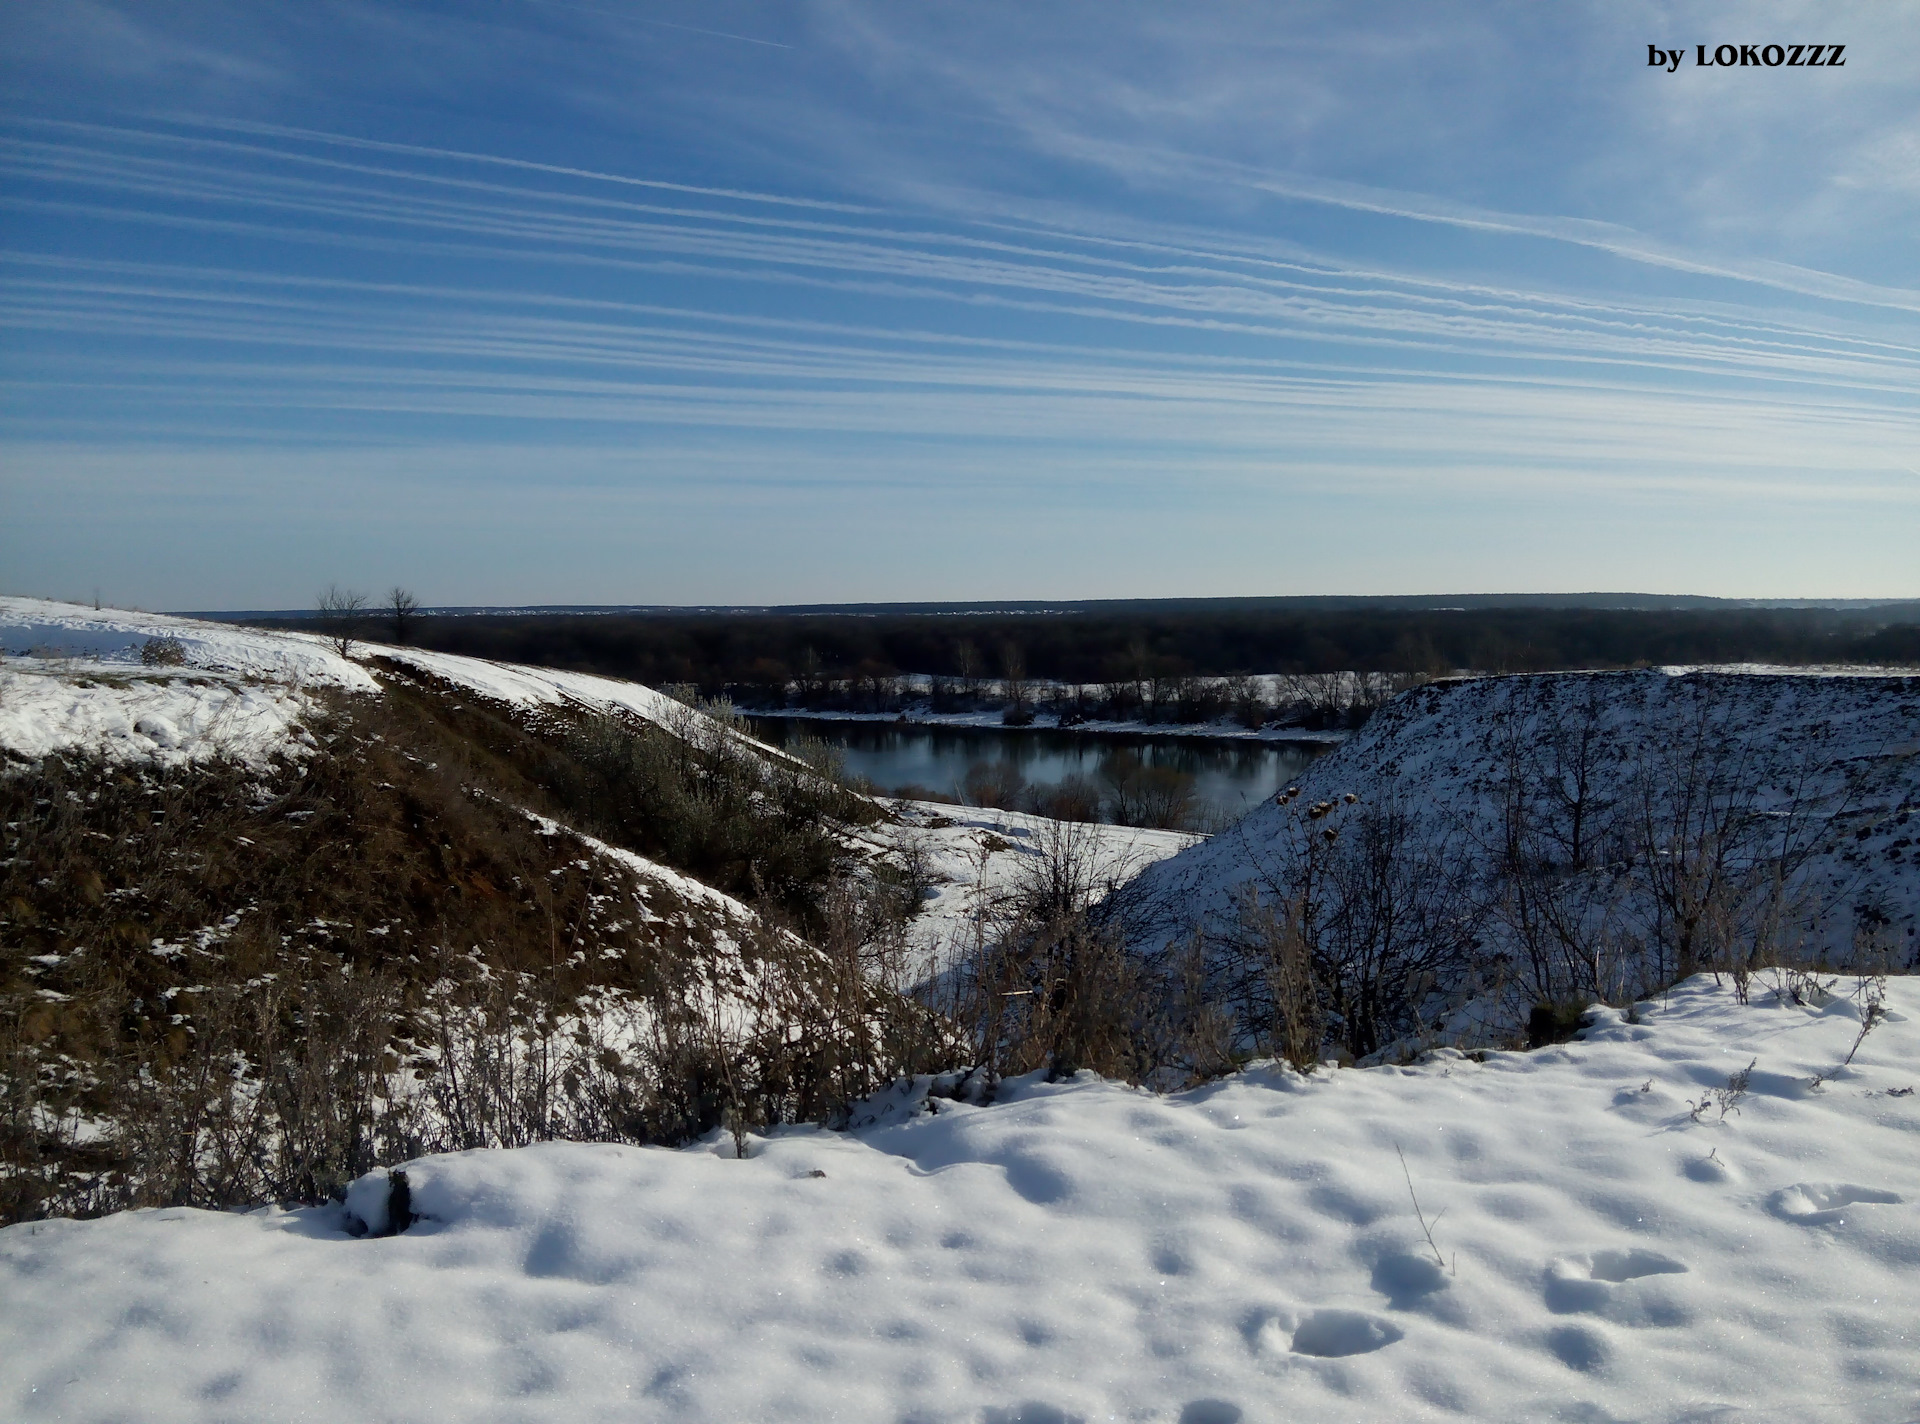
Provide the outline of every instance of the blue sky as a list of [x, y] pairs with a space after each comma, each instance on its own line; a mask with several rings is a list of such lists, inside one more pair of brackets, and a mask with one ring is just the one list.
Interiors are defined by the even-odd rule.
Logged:
[[[1920, 583], [1920, 4], [1707, 3], [945, 4], [921, 3], [110, 3], [24, 0], [0, 11], [0, 575], [3, 590], [177, 608], [304, 606], [322, 584], [411, 585], [430, 603], [791, 601], [1628, 589], [1747, 596], [1915, 596]], [[1695, 43], [1845, 42], [1843, 68], [1695, 68]], [[1678, 73], [1647, 66], [1652, 43], [1689, 51]]]

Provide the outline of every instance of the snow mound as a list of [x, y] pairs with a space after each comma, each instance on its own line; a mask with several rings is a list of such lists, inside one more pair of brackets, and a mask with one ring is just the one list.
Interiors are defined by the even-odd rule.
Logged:
[[[1920, 1057], [1920, 982], [1891, 981], [1888, 1018], [1861, 1045], [1851, 1078], [1808, 1087], [1843, 1058], [1860, 1024], [1757, 991], [1750, 1006], [1702, 978], [1629, 1015], [1601, 1010], [1584, 1040], [1527, 1055], [1438, 1053], [1422, 1065], [1295, 1075], [1263, 1067], [1171, 1099], [1094, 1080], [1009, 1082], [988, 1108], [901, 1083], [866, 1105], [858, 1131], [780, 1130], [738, 1161], [724, 1136], [682, 1151], [574, 1143], [436, 1156], [404, 1164], [406, 1220], [385, 1221], [396, 1181], [383, 1172], [360, 1180], [345, 1206], [239, 1215], [172, 1209], [0, 1231], [0, 1412], [11, 1418], [533, 1420], [1183, 1421], [1489, 1419], [1908, 1421], [1920, 1383], [1920, 1098], [1906, 1093]], [[1757, 1057], [1760, 1068], [1738, 1114], [1695, 1118], [1690, 1102]]]

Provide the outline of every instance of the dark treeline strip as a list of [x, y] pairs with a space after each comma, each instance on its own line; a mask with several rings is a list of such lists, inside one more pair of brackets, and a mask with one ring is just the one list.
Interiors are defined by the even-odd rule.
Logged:
[[[943, 615], [905, 612], [863, 616], [779, 613], [537, 614], [413, 617], [406, 640], [442, 651], [618, 676], [654, 685], [692, 684], [709, 696], [727, 693], [759, 706], [790, 684], [911, 673], [958, 678], [1026, 677], [1088, 683], [1175, 676], [1351, 671], [1432, 674], [1454, 671], [1529, 672], [1674, 663], [1767, 662], [1784, 664], [1920, 662], [1920, 605], [1890, 605], [1875, 609], [1646, 610], [1548, 607], [1263, 609], [1233, 606], [1131, 604], [1059, 614]], [[369, 617], [368, 636], [386, 636], [379, 619]]]

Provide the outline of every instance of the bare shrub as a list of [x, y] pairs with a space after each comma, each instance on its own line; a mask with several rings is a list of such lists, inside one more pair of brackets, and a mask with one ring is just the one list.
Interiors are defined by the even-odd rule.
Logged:
[[1755, 1058], [1743, 1069], [1729, 1075], [1726, 1086], [1707, 1090], [1697, 1102], [1690, 1102], [1691, 1116], [1694, 1121], [1700, 1121], [1709, 1109], [1717, 1109], [1717, 1121], [1723, 1121], [1729, 1113], [1739, 1114], [1739, 1106], [1749, 1092], [1752, 1074], [1757, 1062]]
[[1505, 727], [1496, 844], [1487, 847], [1496, 883], [1490, 910], [1518, 955], [1519, 986], [1530, 1006], [1529, 1042], [1556, 1041], [1568, 1017], [1593, 1000], [1622, 1003], [1646, 989], [1634, 960], [1637, 947], [1622, 924], [1632, 891], [1615, 810], [1620, 791], [1603, 767], [1600, 695], [1590, 688], [1578, 707], [1549, 706], [1537, 725], [1526, 727], [1514, 718]]
[[[1328, 1041], [1343, 1054], [1362, 1058], [1393, 1042], [1422, 1037], [1448, 1008], [1484, 987], [1476, 977], [1485, 967], [1476, 958], [1483, 910], [1472, 886], [1470, 861], [1453, 841], [1418, 834], [1410, 808], [1393, 802], [1364, 803], [1351, 794], [1303, 806], [1290, 794], [1280, 798], [1290, 810], [1280, 835], [1262, 851], [1238, 922], [1212, 930], [1213, 969], [1220, 994], [1235, 1006], [1238, 1031], [1251, 1042], [1272, 1043], [1300, 1059], [1319, 1050], [1297, 1035], [1310, 1034], [1314, 1011], [1321, 1015]], [[1292, 1004], [1294, 1047], [1273, 1032], [1284, 1016], [1274, 997], [1276, 989]], [[1315, 1009], [1307, 1008], [1307, 982]]]
[[1040, 815], [1054, 820], [1084, 822], [1099, 822], [1102, 809], [1102, 798], [1099, 786], [1092, 778], [1077, 773], [1066, 777], [1051, 787], [1037, 788], [1029, 795], [1032, 810]]
[[959, 788], [966, 802], [976, 806], [1007, 810], [1018, 808], [1027, 796], [1026, 779], [1016, 763], [1003, 759], [977, 759], [969, 763]]
[[974, 945], [949, 983], [950, 999], [941, 1006], [970, 1034], [989, 1086], [1002, 1075], [1043, 1069], [1056, 1078], [1084, 1069], [1134, 1083], [1149, 1082], [1180, 1060], [1180, 1036], [1171, 1012], [1178, 988], [1167, 968], [1130, 951], [1126, 901], [1114, 893], [1129, 868], [1102, 863], [1097, 834], [1084, 823], [1056, 822], [1037, 827], [1018, 884], [992, 921], [976, 920]]
[[564, 735], [568, 761], [553, 768], [549, 791], [599, 835], [683, 870], [744, 900], [768, 899], [801, 922], [810, 923], [818, 897], [847, 857], [835, 831], [838, 824], [871, 822], [880, 813], [871, 803], [801, 762], [768, 762], [718, 724], [690, 711], [672, 731], [601, 717], [583, 717]]
[[1108, 789], [1108, 801], [1115, 823], [1129, 826], [1183, 829], [1190, 827], [1194, 816], [1194, 777], [1175, 769], [1146, 763], [1136, 751], [1122, 750], [1110, 754], [1102, 761], [1101, 777]]
[[1853, 1042], [1838, 1068], [1816, 1076], [1812, 1081], [1812, 1086], [1817, 1089], [1833, 1074], [1848, 1068], [1865, 1040], [1888, 1017], [1885, 1003], [1886, 979], [1885, 975], [1862, 975], [1857, 978], [1854, 996], [1860, 1012], [1860, 1027]]
[[1819, 817], [1809, 813], [1816, 767], [1809, 759], [1784, 773], [1774, 768], [1775, 789], [1762, 790], [1757, 749], [1734, 720], [1734, 708], [1717, 685], [1705, 680], [1685, 683], [1682, 690], [1691, 702], [1678, 735], [1644, 748], [1633, 773], [1625, 811], [1642, 940], [1654, 983], [1672, 983], [1704, 970], [1732, 973], [1743, 997], [1753, 969], [1790, 960], [1815, 909], [1796, 894], [1796, 871], [1817, 848], [1821, 827], [1836, 808]]
[[172, 667], [185, 665], [188, 660], [185, 644], [177, 637], [170, 634], [148, 640], [141, 645], [140, 656], [142, 664], [148, 666]]
[[1257, 886], [1242, 891], [1232, 937], [1231, 963], [1239, 967], [1241, 983], [1230, 975], [1221, 986], [1241, 1005], [1241, 1021], [1258, 1032], [1258, 1046], [1302, 1072], [1311, 1072], [1322, 1060], [1326, 1026], [1320, 986], [1315, 975], [1309, 928], [1312, 920], [1309, 884], [1289, 902], [1277, 906], [1262, 900]]
[[330, 584], [316, 599], [316, 609], [322, 630], [341, 657], [350, 657], [354, 644], [362, 637], [368, 609], [368, 599], [366, 593], [344, 589], [336, 584]]

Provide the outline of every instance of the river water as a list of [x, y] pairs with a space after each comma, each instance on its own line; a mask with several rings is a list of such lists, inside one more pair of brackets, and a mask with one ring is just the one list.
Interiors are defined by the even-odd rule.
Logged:
[[1137, 757], [1143, 767], [1162, 768], [1191, 778], [1196, 826], [1207, 828], [1228, 823], [1288, 784], [1329, 747], [1325, 744], [1075, 733], [1049, 728], [1005, 729], [763, 716], [749, 717], [755, 735], [779, 747], [798, 737], [815, 737], [840, 750], [849, 774], [870, 780], [883, 794], [921, 788], [967, 800], [962, 791], [971, 771], [977, 781], [983, 770], [1003, 785], [1013, 772], [1029, 787], [1047, 789], [1078, 775], [1105, 786], [1116, 757]]

